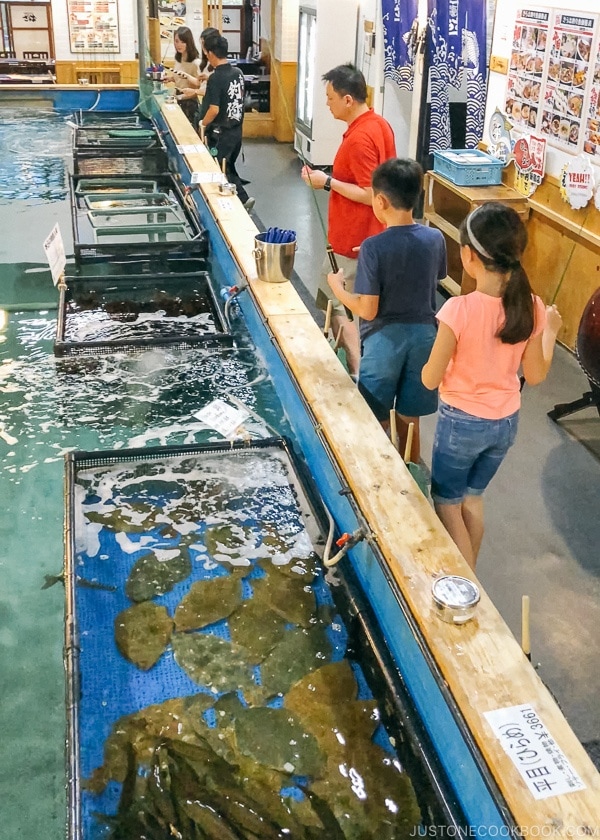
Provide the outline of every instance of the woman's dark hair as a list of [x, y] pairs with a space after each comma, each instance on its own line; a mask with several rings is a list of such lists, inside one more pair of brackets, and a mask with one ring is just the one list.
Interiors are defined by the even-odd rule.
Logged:
[[374, 195], [380, 193], [386, 196], [392, 206], [396, 209], [413, 210], [417, 204], [423, 188], [423, 170], [419, 163], [410, 159], [392, 158], [380, 164], [372, 173], [372, 187]]
[[503, 343], [515, 344], [529, 339], [534, 327], [534, 310], [531, 286], [520, 261], [527, 244], [527, 231], [517, 212], [511, 208], [496, 202], [489, 202], [474, 210], [462, 223], [460, 229], [460, 244], [469, 246], [474, 249], [484, 266], [490, 271], [508, 275], [502, 294], [502, 301], [505, 314], [505, 322], [497, 335]]
[[208, 59], [206, 54], [203, 48], [203, 43], [206, 38], [213, 35], [219, 35], [219, 30], [213, 27], [206, 27], [200, 34], [200, 43], [202, 48], [202, 52], [200, 66], [201, 71], [205, 70], [208, 64]]
[[[199, 58], [199, 53], [194, 41], [194, 37], [189, 27], [181, 26], [176, 29], [173, 35], [178, 37], [178, 39], [184, 42], [186, 46], [186, 62], [192, 62]], [[175, 52], [175, 61], [182, 62], [182, 56], [180, 52]]]
[[348, 63], [333, 68], [322, 76], [322, 80], [330, 83], [335, 92], [341, 96], [349, 95], [360, 104], [366, 102], [367, 96], [367, 88], [365, 79], [361, 71], [356, 68], [352, 63]]

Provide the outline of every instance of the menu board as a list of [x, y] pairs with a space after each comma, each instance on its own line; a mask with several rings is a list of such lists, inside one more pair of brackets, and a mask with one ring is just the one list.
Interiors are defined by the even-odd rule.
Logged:
[[538, 118], [540, 110], [543, 75], [547, 62], [550, 9], [518, 9], [513, 35], [513, 41], [505, 107], [505, 112], [515, 128], [534, 130], [538, 127]]
[[[594, 155], [600, 143], [600, 115], [598, 108], [600, 93], [600, 61], [596, 39], [598, 15], [543, 8], [518, 9], [515, 23], [505, 108], [516, 130], [537, 131], [551, 145], [574, 154], [584, 149], [588, 151], [594, 146]], [[593, 60], [594, 54], [597, 58], [595, 67]]]
[[72, 53], [104, 53], [119, 52], [118, 5], [117, 0], [67, 0], [70, 40], [70, 48]]
[[595, 157], [600, 158], [600, 38], [595, 53], [595, 61], [593, 66], [590, 70], [593, 74], [586, 123], [584, 127], [584, 151]]

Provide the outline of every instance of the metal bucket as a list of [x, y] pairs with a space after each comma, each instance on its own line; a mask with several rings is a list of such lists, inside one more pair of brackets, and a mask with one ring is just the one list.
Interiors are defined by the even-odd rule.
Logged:
[[255, 246], [253, 253], [256, 263], [258, 279], [272, 283], [281, 283], [289, 280], [292, 274], [297, 243], [295, 240], [287, 243], [272, 243], [264, 241], [265, 233], [260, 233], [255, 238]]

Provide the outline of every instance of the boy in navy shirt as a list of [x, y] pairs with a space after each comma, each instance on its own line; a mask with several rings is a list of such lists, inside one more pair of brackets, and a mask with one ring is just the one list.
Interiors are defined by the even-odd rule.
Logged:
[[354, 293], [347, 292], [344, 287], [343, 271], [329, 274], [328, 281], [336, 297], [360, 319], [361, 358], [359, 376], [359, 388], [377, 418], [387, 427], [391, 411], [394, 407], [399, 419], [400, 438], [405, 440], [409, 422], [415, 423], [411, 460], [418, 461], [420, 456], [419, 417], [437, 411], [437, 392], [426, 389], [421, 382], [421, 371], [427, 361], [436, 336], [436, 292], [438, 281], [447, 275], [446, 242], [440, 231], [414, 222], [413, 211], [423, 190], [423, 171], [417, 162], [404, 159], [391, 159], [378, 166], [372, 175], [373, 209], [377, 219], [386, 225], [386, 230], [365, 240], [360, 247]]

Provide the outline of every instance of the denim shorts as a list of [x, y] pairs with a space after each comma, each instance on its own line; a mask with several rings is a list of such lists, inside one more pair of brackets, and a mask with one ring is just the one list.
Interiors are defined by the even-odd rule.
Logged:
[[359, 389], [379, 421], [388, 420], [390, 411], [395, 405], [396, 412], [409, 417], [418, 417], [434, 413], [437, 409], [438, 401], [437, 390], [428, 390], [421, 381], [422, 370], [429, 357], [436, 335], [436, 328], [433, 324], [391, 323], [369, 335], [363, 340], [359, 374]]
[[481, 495], [497, 471], [508, 450], [515, 441], [518, 424], [518, 411], [505, 418], [494, 420], [479, 418], [440, 401], [433, 447], [431, 493], [433, 500], [439, 504], [460, 504], [467, 495]]

